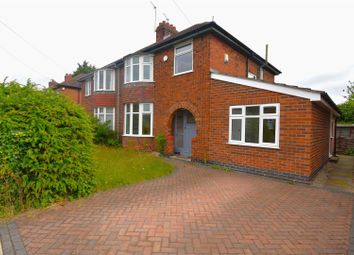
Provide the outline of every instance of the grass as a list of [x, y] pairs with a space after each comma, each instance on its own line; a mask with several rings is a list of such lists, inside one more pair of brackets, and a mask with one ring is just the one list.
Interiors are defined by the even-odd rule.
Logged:
[[97, 184], [97, 190], [104, 190], [142, 181], [164, 176], [172, 172], [175, 167], [162, 159], [148, 152], [141, 152], [120, 148], [100, 146], [94, 146], [94, 165]]

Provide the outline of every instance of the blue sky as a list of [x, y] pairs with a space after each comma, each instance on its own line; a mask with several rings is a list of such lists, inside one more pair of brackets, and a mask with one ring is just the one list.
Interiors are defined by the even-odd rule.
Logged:
[[[208, 1], [175, 0], [152, 0], [158, 9], [158, 22], [167, 16], [172, 24], [181, 30], [193, 24], [214, 19], [220, 25], [263, 57], [265, 44], [269, 44], [269, 61], [283, 72], [276, 78], [277, 82], [285, 83], [327, 91], [336, 103], [344, 101], [342, 91], [348, 80], [354, 80], [354, 37], [352, 33], [352, 12], [354, 5], [353, 1], [345, 0], [330, 1], [304, 0], [291, 1], [285, 0], [230, 0]], [[0, 23], [0, 80], [7, 76], [11, 79], [16, 79], [22, 82], [28, 78], [38, 83], [46, 85], [49, 79], [62, 80], [65, 74], [73, 71], [76, 67], [76, 63], [86, 60], [98, 67], [102, 66], [142, 47], [154, 42], [154, 12], [149, 0], [118, 1], [114, 0], [0, 0], [0, 20], [12, 28], [34, 47], [30, 46]], [[177, 5], [182, 9], [182, 13]]]

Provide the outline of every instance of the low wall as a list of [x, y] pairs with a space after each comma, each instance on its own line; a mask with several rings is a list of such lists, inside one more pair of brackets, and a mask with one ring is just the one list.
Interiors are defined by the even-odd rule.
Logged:
[[354, 124], [349, 125], [339, 124], [338, 124], [336, 128], [336, 153], [339, 154], [343, 154], [345, 151], [346, 150], [350, 148], [354, 149]]

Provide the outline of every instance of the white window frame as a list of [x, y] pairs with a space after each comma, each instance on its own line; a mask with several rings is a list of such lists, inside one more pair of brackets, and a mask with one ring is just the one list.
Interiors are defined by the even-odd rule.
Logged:
[[[115, 107], [95, 107], [94, 110], [94, 117], [99, 119], [99, 116], [98, 115], [100, 114], [98, 109], [101, 108], [103, 108], [104, 122], [108, 121], [107, 120], [107, 111], [105, 110], [108, 108], [113, 108], [113, 121], [112, 125], [113, 123], [113, 129], [111, 130], [115, 130]], [[108, 113], [108, 114], [112, 114], [110, 113]]]
[[248, 77], [249, 79], [253, 79], [256, 80], [257, 79], [257, 75], [249, 71], [248, 72]]
[[264, 68], [261, 66], [260, 65], [259, 72], [259, 78], [260, 80], [264, 80]]
[[[174, 72], [174, 76], [180, 75], [193, 72], [194, 66], [194, 56], [193, 49], [194, 49], [193, 45], [193, 41], [186, 41], [188, 42], [184, 42], [175, 46], [174, 51], [174, 68], [173, 66]], [[191, 70], [187, 70], [187, 71], [176, 73], [176, 57], [189, 53], [191, 52], [192, 54], [192, 66]], [[176, 53], [177, 49], [185, 46], [189, 44], [191, 44], [191, 49], [187, 50], [183, 52], [178, 53], [178, 54]]]
[[[135, 103], [126, 103], [128, 104], [124, 104], [124, 136], [137, 137], [153, 137], [153, 103], [137, 103], [135, 104], [139, 104], [139, 133], [137, 134], [133, 134], [133, 106], [131, 106]], [[142, 132], [142, 128], [143, 124], [142, 121], [142, 117], [144, 113], [150, 113], [150, 119], [151, 117], [150, 126], [150, 134], [146, 135], [147, 134], [143, 135]], [[130, 128], [130, 132], [131, 133], [127, 134], [126, 127], [126, 122], [127, 114], [131, 115], [130, 116], [130, 122], [129, 124]], [[150, 111], [143, 111], [143, 105], [145, 104], [149, 104], [150, 106]], [[127, 109], [128, 105], [130, 107], [130, 111], [128, 114]]]
[[[279, 102], [274, 104], [269, 104], [247, 105], [242, 105], [230, 106], [229, 111], [229, 144], [236, 145], [240, 145], [257, 147], [261, 147], [279, 149], [280, 121], [280, 106]], [[259, 118], [259, 143], [253, 143], [245, 142], [245, 136], [246, 118]], [[267, 143], [263, 142], [263, 121], [268, 119], [275, 119], [276, 123], [275, 132], [275, 143]], [[232, 119], [242, 119], [241, 130], [241, 141], [232, 140]], [[260, 111], [259, 115], [246, 115], [246, 107], [251, 107], [254, 106], [260, 106]], [[264, 108], [266, 107], [276, 107], [276, 113], [270, 113], [264, 114]], [[242, 109], [242, 114], [232, 114], [232, 109], [236, 109], [234, 108]]]
[[[115, 70], [113, 69], [101, 69], [94, 72], [94, 91], [115, 91]], [[99, 88], [99, 83], [98, 81], [100, 72], [103, 72], [103, 88]], [[107, 71], [110, 71], [111, 73], [111, 80], [110, 84], [107, 85], [106, 83], [107, 75]]]
[[[128, 57], [125, 59], [124, 70], [124, 83], [126, 84], [130, 83], [143, 82], [153, 82], [154, 59], [153, 55], [135, 55], [133, 56]], [[139, 65], [139, 79], [135, 81], [133, 81], [133, 65]], [[144, 66], [149, 64], [150, 68], [150, 79], [144, 79]], [[133, 62], [132, 62], [134, 57], [139, 57], [139, 63], [137, 64], [133, 64]], [[151, 58], [151, 62], [144, 62], [144, 57], [149, 57]], [[130, 67], [130, 74], [129, 79], [128, 81], [127, 68]]]
[[92, 87], [92, 83], [91, 80], [86, 80], [85, 83], [85, 96], [90, 96], [91, 94]]

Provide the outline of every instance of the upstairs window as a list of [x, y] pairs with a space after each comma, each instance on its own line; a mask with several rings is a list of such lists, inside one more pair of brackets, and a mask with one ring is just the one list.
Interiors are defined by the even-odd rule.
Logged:
[[136, 82], [152, 82], [153, 80], [153, 57], [149, 55], [144, 55], [146, 56], [136, 56], [128, 57], [125, 61], [125, 83]]
[[229, 127], [229, 143], [232, 144], [247, 145], [252, 146], [279, 148], [279, 104], [266, 104], [264, 105], [234, 106], [230, 106]]
[[124, 109], [125, 114], [124, 125], [124, 134], [128, 136], [152, 136], [153, 122], [152, 120], [153, 116], [153, 104], [149, 103], [131, 103], [129, 104], [125, 104]]
[[189, 42], [182, 45], [175, 47], [175, 52], [174, 57], [175, 55], [174, 62], [174, 75], [181, 74], [193, 71], [193, 46], [192, 42]]
[[94, 90], [97, 91], [114, 91], [115, 89], [115, 74], [114, 70], [110, 69], [105, 69], [103, 70], [99, 70], [95, 72], [94, 77]]
[[91, 94], [91, 80], [87, 80], [86, 82], [85, 80], [85, 96], [90, 96]]
[[248, 78], [251, 79], [257, 79], [257, 75], [251, 72], [248, 72]]
[[259, 79], [262, 80], [264, 79], [264, 71], [263, 67], [260, 67], [259, 70]]
[[115, 114], [115, 108], [113, 107], [96, 107], [98, 108], [94, 108], [94, 116], [98, 119], [100, 123], [104, 123], [108, 122], [109, 128], [112, 130], [114, 130]]

